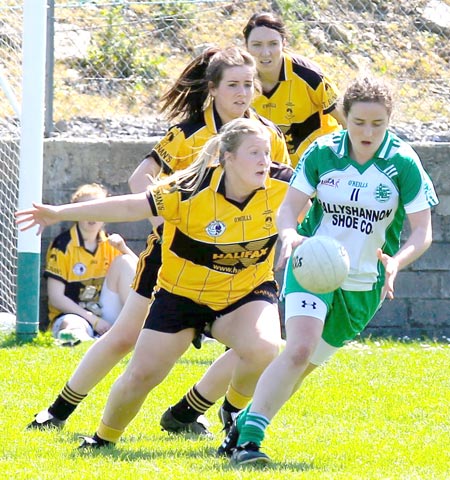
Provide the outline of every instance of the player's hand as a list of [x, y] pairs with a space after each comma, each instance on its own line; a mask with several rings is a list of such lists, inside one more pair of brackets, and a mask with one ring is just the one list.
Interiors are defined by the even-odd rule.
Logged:
[[37, 225], [38, 229], [36, 235], [41, 234], [46, 227], [59, 222], [60, 221], [58, 217], [59, 207], [55, 206], [33, 203], [33, 208], [21, 210], [15, 213], [16, 221], [20, 231], [25, 231]]
[[378, 259], [382, 262], [385, 268], [385, 281], [381, 297], [383, 301], [386, 297], [391, 300], [394, 299], [394, 284], [397, 274], [399, 270], [399, 263], [395, 258], [388, 255], [382, 252], [382, 251], [379, 247], [377, 250], [377, 255]]
[[120, 234], [115, 233], [110, 235], [109, 235], [107, 239], [110, 244], [115, 248], [121, 252], [124, 253], [126, 252], [127, 248], [126, 242]]
[[292, 254], [293, 250], [305, 240], [305, 238], [297, 233], [295, 229], [286, 229], [280, 237], [281, 241], [281, 246], [277, 262], [276, 261], [275, 271], [281, 270], [285, 268], [287, 262]]
[[111, 327], [111, 325], [106, 321], [105, 320], [89, 311], [88, 313], [87, 311], [87, 319], [96, 333], [100, 335], [102, 335], [108, 331]]
[[101, 318], [100, 318], [96, 326], [95, 330], [99, 335], [103, 335], [105, 333], [111, 328], [111, 324], [109, 323], [105, 320]]

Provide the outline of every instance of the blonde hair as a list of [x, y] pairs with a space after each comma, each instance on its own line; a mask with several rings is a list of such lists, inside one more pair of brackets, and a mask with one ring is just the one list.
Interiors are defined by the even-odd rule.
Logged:
[[71, 198], [71, 203], [76, 203], [84, 201], [83, 198], [89, 197], [98, 198], [105, 198], [108, 196], [108, 192], [106, 188], [102, 185], [97, 183], [93, 183], [89, 184], [84, 184], [78, 187], [77, 189], [73, 194]]
[[219, 164], [226, 170], [224, 158], [226, 152], [235, 153], [247, 135], [261, 135], [269, 137], [269, 133], [266, 127], [259, 121], [241, 117], [233, 120], [225, 124], [220, 130], [218, 134], [210, 139], [206, 142], [196, 160], [188, 168], [176, 172], [155, 184], [155, 188], [162, 185], [172, 185], [174, 189], [183, 182], [183, 189], [195, 193], [205, 178], [208, 167]]

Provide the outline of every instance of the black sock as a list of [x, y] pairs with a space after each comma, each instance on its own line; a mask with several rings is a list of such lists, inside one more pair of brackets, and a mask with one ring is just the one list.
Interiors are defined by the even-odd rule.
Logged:
[[225, 398], [223, 402], [222, 407], [225, 411], [232, 413], [236, 413], [240, 411], [240, 409], [234, 406], [228, 401], [226, 397]]
[[99, 446], [105, 446], [112, 445], [113, 443], [109, 441], [105, 440], [100, 437], [99, 437], [97, 433], [96, 432], [92, 438], [96, 441]]
[[185, 423], [191, 423], [197, 420], [198, 417], [206, 412], [214, 403], [209, 401], [199, 394], [195, 386], [178, 402], [178, 403], [171, 408], [172, 413], [176, 420]]
[[71, 415], [78, 405], [87, 395], [83, 395], [79, 394], [74, 391], [66, 384], [61, 392], [58, 396], [55, 401], [48, 409], [49, 413], [55, 417], [60, 420], [65, 420]]

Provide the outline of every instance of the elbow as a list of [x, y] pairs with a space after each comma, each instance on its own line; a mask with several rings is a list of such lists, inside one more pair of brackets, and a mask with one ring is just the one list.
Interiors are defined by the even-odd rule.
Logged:
[[429, 249], [431, 245], [433, 240], [432, 233], [430, 230], [429, 235], [426, 236], [424, 243], [424, 251], [428, 250]]
[[128, 184], [129, 188], [132, 193], [138, 193], [138, 186], [135, 174], [133, 173], [128, 179]]
[[431, 228], [423, 232], [421, 246], [420, 251], [420, 255], [424, 254], [430, 247], [432, 244], [433, 239], [432, 232]]

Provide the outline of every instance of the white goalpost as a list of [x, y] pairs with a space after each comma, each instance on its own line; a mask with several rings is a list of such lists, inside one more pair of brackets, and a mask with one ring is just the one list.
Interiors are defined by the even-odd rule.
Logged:
[[[33, 201], [41, 202], [42, 197], [42, 181], [45, 93], [46, 25], [47, 17], [46, 12], [47, 4], [46, 0], [24, 0], [24, 7], [22, 94], [19, 187], [19, 209], [29, 207]], [[17, 317], [16, 335], [24, 339], [30, 339], [38, 333], [39, 325], [39, 303], [41, 239], [33, 231], [19, 232], [18, 240]]]
[[42, 201], [42, 178], [44, 123], [47, 0], [10, 0], [0, 4], [0, 21], [8, 27], [6, 36], [0, 37], [3, 58], [0, 70], [0, 103], [3, 107], [0, 114], [0, 330], [4, 329], [5, 318], [10, 325], [10, 318], [15, 315], [16, 336], [27, 341], [37, 334], [39, 327], [40, 259], [41, 239], [32, 232], [17, 232], [14, 215], [15, 209], [29, 207], [33, 201]]

